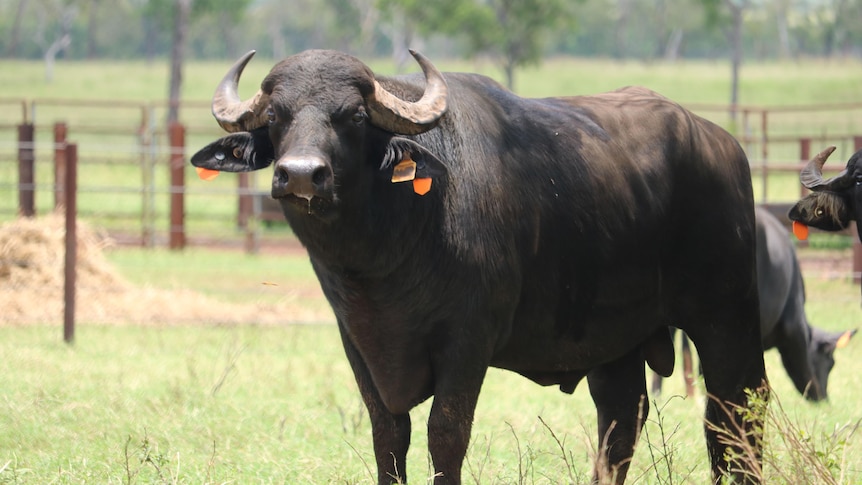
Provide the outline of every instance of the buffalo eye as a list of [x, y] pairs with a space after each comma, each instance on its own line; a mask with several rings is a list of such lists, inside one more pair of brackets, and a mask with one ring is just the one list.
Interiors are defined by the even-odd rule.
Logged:
[[273, 124], [276, 120], [276, 116], [274, 110], [271, 105], [267, 107], [266, 111], [267, 121], [269, 124]]
[[367, 115], [365, 111], [364, 110], [360, 110], [353, 114], [353, 115], [351, 119], [354, 124], [358, 125], [362, 125], [365, 121], [367, 119]]

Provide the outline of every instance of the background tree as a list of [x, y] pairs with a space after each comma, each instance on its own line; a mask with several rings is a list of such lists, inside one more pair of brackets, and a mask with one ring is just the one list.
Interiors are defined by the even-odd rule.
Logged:
[[[543, 55], [550, 34], [574, 25], [574, 12], [571, 8], [571, 2], [564, 0], [441, 0], [437, 2], [429, 2], [421, 0], [381, 0], [378, 5], [390, 21], [400, 21], [405, 32], [431, 33], [436, 32], [464, 39], [466, 56], [470, 57], [481, 55], [489, 56], [500, 66], [504, 74], [506, 86], [512, 89], [514, 85], [514, 73], [516, 68], [539, 62]], [[405, 40], [412, 44], [410, 35], [404, 35]]]
[[169, 90], [169, 107], [167, 119], [168, 123], [179, 122], [179, 105], [182, 82], [182, 70], [185, 58], [185, 48], [189, 21], [193, 0], [175, 0], [175, 8], [173, 38], [171, 56]]
[[751, 0], [703, 0], [707, 10], [707, 25], [719, 25], [725, 32], [730, 49], [731, 71], [730, 114], [732, 120], [736, 119], [738, 99], [740, 70], [743, 56], [743, 14], [751, 5]]
[[[862, 0], [640, 0], [581, 0], [565, 6], [562, 0], [356, 0], [292, 0], [286, 9], [283, 0], [193, 0], [186, 36], [186, 56], [196, 59], [231, 59], [253, 47], [260, 55], [278, 58], [309, 48], [336, 48], [367, 58], [395, 53], [396, 60], [412, 61], [406, 51], [407, 47], [418, 48], [433, 58], [491, 58], [512, 79], [517, 68], [549, 55], [604, 57], [644, 60], [686, 58], [732, 58], [733, 6], [746, 6], [739, 20], [741, 58], [771, 59], [786, 56], [862, 56]], [[57, 38], [62, 42], [51, 50], [58, 58], [167, 59], [171, 54], [176, 0], [0, 0], [0, 55], [41, 60]]]
[[37, 26], [33, 40], [41, 48], [45, 67], [45, 80], [52, 83], [55, 60], [59, 53], [69, 47], [72, 40], [71, 33], [74, 21], [78, 12], [77, 5], [71, 0], [43, 0], [36, 6], [37, 16]]
[[13, 19], [13, 23], [11, 27], [10, 38], [6, 51], [6, 55], [9, 57], [14, 57], [17, 55], [20, 32], [20, 29], [23, 17], [27, 4], [27, 0], [18, 0]]
[[[190, 24], [193, 20], [198, 21], [209, 16], [215, 16], [220, 26], [216, 31], [220, 33], [224, 43], [226, 51], [237, 53], [235, 38], [231, 34], [241, 22], [243, 12], [247, 9], [249, 0], [174, 0], [173, 9], [173, 31], [170, 67], [168, 122], [176, 122], [179, 118], [179, 109], [182, 84], [182, 74], [189, 37]], [[163, 3], [161, 9], [166, 8]]]

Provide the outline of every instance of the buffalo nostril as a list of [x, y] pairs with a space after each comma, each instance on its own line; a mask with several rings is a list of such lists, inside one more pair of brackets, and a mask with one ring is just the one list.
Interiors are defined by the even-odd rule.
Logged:
[[278, 165], [275, 171], [275, 181], [276, 183], [285, 185], [289, 182], [290, 176], [288, 171], [286, 167]]
[[331, 177], [331, 170], [327, 166], [322, 166], [315, 169], [312, 175], [312, 182], [314, 186], [320, 188], [324, 187]]
[[317, 157], [287, 156], [277, 162], [273, 179], [273, 194], [277, 193], [285, 196], [290, 194], [303, 198], [322, 197], [326, 198], [330, 196], [329, 192], [332, 186], [333, 173], [331, 168], [321, 158]]

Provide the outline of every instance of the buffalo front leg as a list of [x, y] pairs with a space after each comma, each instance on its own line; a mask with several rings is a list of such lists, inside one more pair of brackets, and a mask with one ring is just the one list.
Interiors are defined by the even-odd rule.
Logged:
[[591, 371], [587, 376], [590, 392], [597, 409], [599, 452], [594, 471], [594, 481], [598, 483], [624, 483], [637, 440], [649, 409], [646, 397], [646, 383], [644, 371], [644, 360], [636, 349], [620, 359], [603, 365]]
[[461, 469], [468, 447], [473, 419], [480, 390], [487, 367], [483, 367], [474, 361], [469, 364], [455, 366], [451, 360], [442, 366], [438, 366], [435, 370], [440, 377], [435, 386], [435, 394], [428, 421], [428, 446], [434, 468], [434, 485], [461, 485]]
[[395, 414], [388, 411], [383, 402], [378, 391], [375, 387], [369, 372], [359, 353], [347, 336], [341, 324], [339, 324], [342, 340], [347, 357], [352, 369], [363, 400], [369, 414], [372, 429], [373, 445], [377, 468], [377, 485], [389, 485], [395, 483], [406, 483], [406, 457], [410, 442], [411, 424], [409, 413]]

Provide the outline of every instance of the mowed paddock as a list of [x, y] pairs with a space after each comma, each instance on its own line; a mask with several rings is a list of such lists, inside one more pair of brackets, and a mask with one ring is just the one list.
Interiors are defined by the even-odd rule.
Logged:
[[[257, 256], [234, 249], [192, 247], [180, 252], [112, 246], [95, 225], [81, 231], [76, 340], [71, 346], [62, 342], [62, 219], [43, 216], [34, 221], [8, 221], [0, 238], [0, 383], [0, 483], [275, 483], [372, 484], [375, 476], [369, 421], [343, 351], [337, 329], [302, 249], [287, 231], [274, 230]], [[490, 369], [481, 394], [463, 475], [465, 483], [494, 484], [589, 483], [597, 442], [594, 406], [583, 383], [570, 397], [554, 387], [542, 388], [516, 374]], [[836, 365], [829, 379], [829, 403], [812, 404], [802, 399], [786, 376], [776, 350], [765, 355], [774, 395], [766, 439], [766, 483], [862, 483], [862, 442], [857, 427], [862, 415], [862, 337], [836, 352]], [[627, 483], [709, 483], [710, 475], [703, 435], [703, 393], [685, 399], [679, 355], [676, 369], [660, 396], [649, 396], [651, 410]], [[723, 102], [727, 95], [727, 66], [627, 66], [604, 61], [562, 70], [558, 61], [537, 72], [525, 72], [518, 82], [531, 97], [573, 91], [592, 92], [628, 84], [645, 84], [683, 102]], [[794, 104], [861, 99], [858, 63], [835, 65], [770, 65], [743, 75], [743, 103]], [[834, 331], [860, 327], [860, 287], [851, 282], [849, 249], [831, 249], [833, 238], [800, 250], [808, 297], [807, 314], [815, 326]], [[116, 96], [132, 92], [139, 100], [162, 97], [163, 79], [127, 75], [135, 66], [120, 65], [106, 90], [96, 87], [91, 75], [65, 88]], [[0, 71], [6, 95], [51, 96], [75, 96], [38, 83], [39, 70], [16, 64]], [[430, 401], [413, 410], [413, 437], [407, 473], [411, 483], [427, 483], [429, 474], [425, 427]], [[207, 99], [228, 61], [188, 70], [193, 99]], [[145, 80], [140, 87], [117, 84], [119, 76]], [[694, 77], [698, 81], [682, 82], [665, 71]], [[265, 71], [272, 63], [258, 60], [251, 68]], [[798, 190], [794, 180], [785, 192], [794, 197]], [[62, 69], [86, 71], [85, 66], [71, 64]]]

